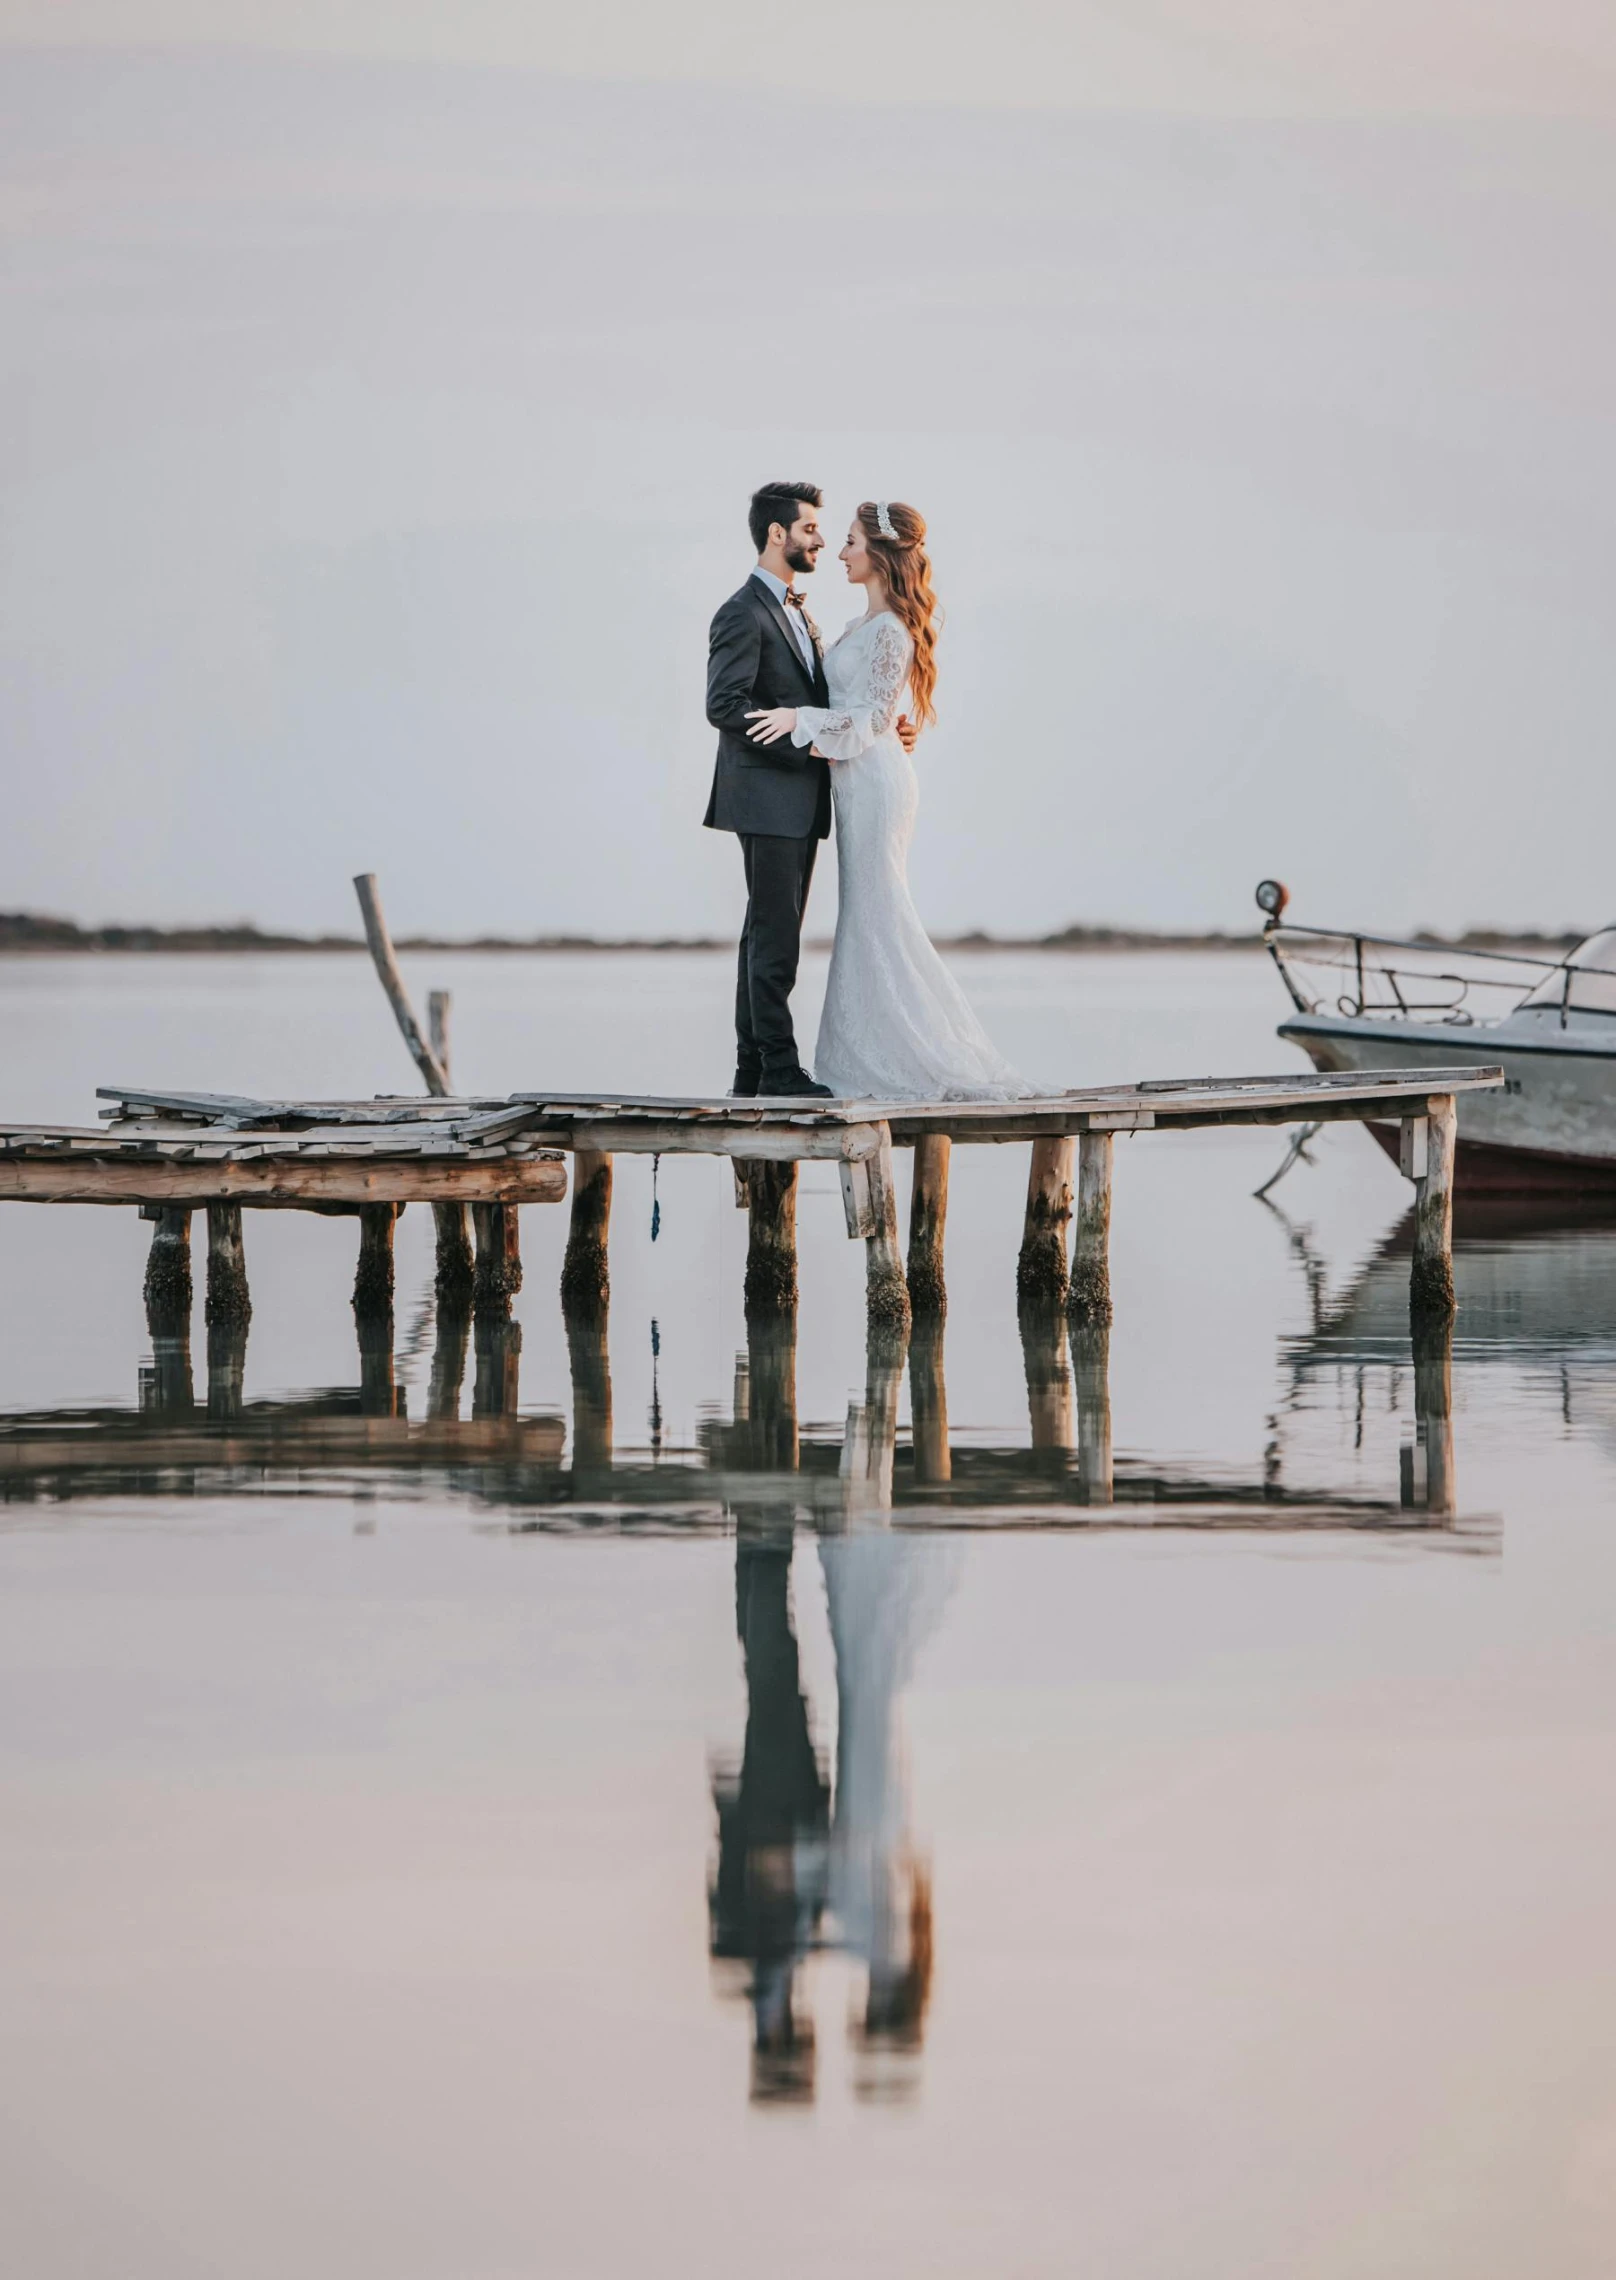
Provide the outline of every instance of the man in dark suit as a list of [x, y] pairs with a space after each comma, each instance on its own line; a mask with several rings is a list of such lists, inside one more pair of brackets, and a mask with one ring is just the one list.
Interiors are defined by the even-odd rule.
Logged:
[[788, 1004], [797, 973], [802, 920], [819, 843], [831, 828], [829, 766], [818, 754], [784, 739], [765, 747], [748, 740], [748, 716], [758, 709], [828, 703], [820, 643], [792, 574], [811, 574], [824, 541], [818, 518], [823, 494], [810, 483], [767, 484], [751, 498], [749, 521], [758, 564], [741, 589], [722, 605], [711, 623], [706, 715], [721, 738], [705, 825], [739, 836], [749, 896], [738, 956], [735, 1095], [829, 1094], [803, 1071]]
[[[802, 922], [819, 843], [829, 833], [832, 809], [828, 763], [816, 752], [784, 738], [764, 746], [749, 739], [749, 717], [758, 710], [828, 704], [822, 644], [792, 575], [810, 575], [825, 541], [820, 526], [821, 490], [808, 483], [784, 482], [763, 486], [750, 501], [749, 527], [759, 560], [744, 585], [721, 606], [711, 624], [706, 711], [720, 739], [705, 826], [735, 833], [740, 840], [749, 896], [739, 949], [736, 1007], [737, 1065], [732, 1091], [736, 1096], [830, 1095], [803, 1068], [788, 1004], [797, 974]], [[898, 730], [910, 746], [914, 735], [905, 719]]]

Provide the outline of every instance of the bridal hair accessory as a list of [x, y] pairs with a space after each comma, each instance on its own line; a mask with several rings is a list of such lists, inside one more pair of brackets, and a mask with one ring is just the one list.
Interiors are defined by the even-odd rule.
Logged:
[[876, 507], [877, 523], [880, 534], [885, 538], [896, 541], [899, 535], [891, 520], [888, 501], [877, 501]]

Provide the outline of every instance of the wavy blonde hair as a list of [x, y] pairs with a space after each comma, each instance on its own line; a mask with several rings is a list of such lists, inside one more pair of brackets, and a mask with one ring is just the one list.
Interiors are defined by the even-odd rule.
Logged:
[[871, 554], [886, 583], [890, 607], [911, 634], [915, 648], [908, 681], [918, 723], [927, 727], [935, 722], [936, 653], [939, 606], [925, 544], [928, 525], [915, 508], [899, 501], [887, 502], [887, 517], [897, 537], [888, 539], [880, 529], [876, 502], [861, 503], [857, 516]]

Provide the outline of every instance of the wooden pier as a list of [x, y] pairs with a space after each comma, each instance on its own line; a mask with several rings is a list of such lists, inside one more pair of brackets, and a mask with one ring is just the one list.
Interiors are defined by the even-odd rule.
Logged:
[[[416, 1201], [439, 1211], [439, 1300], [466, 1304], [465, 1207], [470, 1206], [477, 1240], [470, 1295], [479, 1316], [504, 1316], [522, 1277], [517, 1214], [524, 1204], [560, 1201], [567, 1191], [564, 1156], [573, 1157], [572, 1214], [561, 1295], [570, 1317], [604, 1311], [609, 1295], [608, 1247], [614, 1154], [709, 1154], [733, 1159], [737, 1198], [751, 1215], [746, 1291], [749, 1310], [788, 1311], [796, 1305], [796, 1180], [801, 1161], [838, 1163], [849, 1236], [866, 1244], [869, 1318], [897, 1329], [946, 1309], [945, 1239], [951, 1149], [956, 1145], [1027, 1145], [1031, 1162], [1016, 1273], [1023, 1304], [1067, 1309], [1075, 1323], [1104, 1324], [1112, 1310], [1108, 1252], [1115, 1136], [1178, 1133], [1223, 1126], [1355, 1120], [1402, 1127], [1402, 1164], [1417, 1190], [1410, 1304], [1417, 1319], [1451, 1315], [1452, 1182], [1458, 1094], [1502, 1083], [1498, 1067], [1156, 1081], [1013, 1101], [943, 1102], [702, 1099], [519, 1092], [497, 1099], [395, 1097], [315, 1102], [110, 1087], [100, 1126], [0, 1125], [0, 1199], [133, 1206], [156, 1223], [146, 1289], [154, 1316], [190, 1305], [189, 1215], [207, 1211], [209, 1320], [240, 1319], [249, 1307], [242, 1210], [295, 1208], [359, 1219], [355, 1306], [362, 1315], [391, 1307], [393, 1230], [399, 1208]], [[906, 1257], [900, 1241], [895, 1152], [910, 1149], [915, 1163]]]

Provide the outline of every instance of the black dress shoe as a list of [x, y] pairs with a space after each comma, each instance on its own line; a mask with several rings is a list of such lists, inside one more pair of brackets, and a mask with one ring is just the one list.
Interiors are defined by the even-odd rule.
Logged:
[[729, 1097], [748, 1098], [757, 1096], [760, 1089], [760, 1070], [738, 1065], [729, 1093]]
[[764, 1071], [756, 1090], [762, 1097], [816, 1097], [828, 1099], [835, 1097], [831, 1087], [817, 1082], [799, 1066], [773, 1072]]

